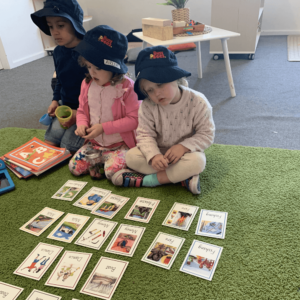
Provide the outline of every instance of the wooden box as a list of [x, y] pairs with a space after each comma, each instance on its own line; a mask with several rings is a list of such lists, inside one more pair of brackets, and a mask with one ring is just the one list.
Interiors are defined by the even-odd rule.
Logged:
[[167, 19], [150, 18], [143, 18], [142, 20], [142, 24], [158, 26], [171, 26], [172, 22], [171, 20]]
[[196, 25], [181, 27], [173, 27], [173, 34], [175, 35], [184, 33], [189, 32], [186, 30], [184, 30], [184, 28], [189, 27], [193, 27], [193, 30], [189, 30], [190, 33], [191, 32], [195, 31], [198, 32], [203, 32], [205, 27], [205, 24], [200, 24]]
[[173, 39], [173, 26], [160, 26], [152, 25], [142, 24], [143, 35], [146, 36], [160, 40], [164, 40], [162, 41]]

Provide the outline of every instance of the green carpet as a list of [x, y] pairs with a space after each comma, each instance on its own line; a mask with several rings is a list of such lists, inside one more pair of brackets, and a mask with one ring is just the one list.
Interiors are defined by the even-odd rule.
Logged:
[[[1, 224], [0, 245], [1, 256], [0, 281], [19, 286], [25, 289], [18, 299], [26, 299], [33, 289], [37, 289], [60, 296], [64, 299], [92, 299], [90, 296], [78, 293], [101, 256], [105, 256], [128, 261], [129, 265], [112, 299], [130, 300], [135, 299], [294, 299], [300, 299], [299, 238], [297, 236], [300, 226], [300, 191], [299, 187], [300, 151], [220, 145], [214, 145], [206, 151], [207, 165], [205, 171], [200, 175], [202, 192], [199, 196], [193, 195], [180, 185], [171, 185], [154, 188], [126, 188], [114, 187], [108, 180], [94, 181], [88, 176], [75, 177], [70, 174], [67, 165], [55, 168], [38, 177], [34, 177], [24, 180], [11, 175], [16, 186], [15, 190], [0, 197]], [[71, 204], [93, 186], [100, 187], [130, 198], [128, 202], [112, 221], [147, 227], [133, 258], [111, 254], [104, 252], [112, 236], [106, 242], [99, 251], [75, 245], [52, 240], [46, 238], [58, 221], [39, 237], [33, 236], [18, 229], [46, 206], [62, 211], [91, 216], [84, 230], [96, 216]], [[15, 270], [39, 242], [63, 246], [65, 250], [70, 250], [94, 253], [75, 290], [73, 291], [49, 287], [44, 285], [59, 259], [55, 261], [39, 282], [12, 274]], [[163, 221], [175, 201], [199, 206], [200, 209], [218, 210], [228, 212], [228, 219], [225, 239], [221, 240], [194, 235], [199, 211], [188, 232], [162, 226]], [[224, 247], [215, 273], [211, 282], [180, 272], [179, 269], [194, 238], [198, 240]], [[142, 257], [159, 231], [187, 238], [171, 269], [166, 270], [140, 261]], [[0, 156], [11, 150], [35, 136], [43, 140], [44, 131], [14, 128], [0, 129]], [[123, 219], [125, 215], [138, 196], [162, 200], [148, 225]], [[72, 203], [50, 198], [69, 178], [89, 182]]]

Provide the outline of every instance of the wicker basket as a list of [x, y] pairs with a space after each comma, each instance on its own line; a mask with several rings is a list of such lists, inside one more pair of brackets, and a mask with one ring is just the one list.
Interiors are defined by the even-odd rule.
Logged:
[[182, 8], [178, 9], [172, 10], [172, 20], [175, 21], [186, 21], [184, 22], [188, 23], [190, 22], [189, 9], [189, 8]]

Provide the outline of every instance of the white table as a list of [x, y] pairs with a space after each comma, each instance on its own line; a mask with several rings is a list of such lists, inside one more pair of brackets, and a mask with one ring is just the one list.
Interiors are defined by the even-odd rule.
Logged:
[[232, 97], [236, 96], [234, 84], [232, 76], [230, 61], [228, 51], [227, 40], [232, 37], [237, 37], [241, 35], [238, 33], [209, 26], [213, 29], [210, 33], [199, 35], [183, 37], [175, 37], [171, 40], [163, 41], [145, 36], [144, 36], [142, 32], [132, 33], [137, 37], [143, 41], [143, 49], [147, 47], [147, 43], [153, 46], [157, 46], [160, 45], [165, 46], [195, 42], [197, 47], [198, 67], [198, 78], [202, 78], [201, 50], [200, 43], [203, 41], [207, 41], [211, 40], [220, 39], [222, 44], [224, 58], [229, 85]]

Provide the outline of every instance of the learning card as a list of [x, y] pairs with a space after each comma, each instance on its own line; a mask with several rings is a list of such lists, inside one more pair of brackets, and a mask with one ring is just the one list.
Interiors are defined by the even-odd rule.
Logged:
[[80, 291], [80, 293], [86, 294], [95, 297], [109, 300], [113, 295], [127, 267], [129, 263], [125, 261], [104, 257], [102, 256], [93, 270], [88, 279]]
[[95, 187], [93, 187], [78, 200], [72, 205], [89, 210], [93, 210], [93, 209], [97, 204], [111, 193], [111, 191]]
[[107, 247], [105, 251], [106, 252], [132, 257], [143, 234], [146, 228], [144, 227], [135, 226], [124, 224], [120, 224], [120, 225], [117, 231]]
[[147, 199], [149, 198], [138, 197], [126, 215], [125, 218], [131, 220], [145, 223], [149, 223], [150, 220], [160, 201], [161, 200]]
[[91, 213], [105, 218], [112, 219], [120, 210], [127, 202], [130, 198], [124, 197], [118, 195], [112, 194], [110, 194], [104, 199], [99, 202], [93, 209]]
[[20, 294], [21, 294], [24, 289], [16, 286], [5, 283], [0, 281], [0, 298], [7, 300], [13, 300], [17, 299]]
[[28, 233], [38, 236], [40, 235], [57, 220], [65, 213], [51, 208], [45, 207], [44, 209], [37, 214], [19, 229], [22, 230]]
[[64, 249], [61, 247], [44, 243], [39, 243], [21, 264], [14, 272], [14, 274], [30, 278], [36, 280], [40, 280], [44, 274], [55, 260], [60, 253]]
[[184, 238], [179, 237], [168, 234], [161, 232], [159, 232], [154, 240], [146, 252], [142, 259], [142, 261], [161, 267], [165, 269], [170, 269], [185, 240]]
[[220, 256], [222, 252], [223, 248], [218, 246], [202, 242], [197, 240], [193, 240], [193, 242], [186, 256], [180, 269], [180, 271], [184, 272], [188, 274], [202, 278], [211, 281], [218, 263]]
[[72, 201], [77, 195], [84, 187], [87, 183], [88, 182], [77, 181], [73, 180], [69, 180], [50, 198], [56, 199], [70, 201]]
[[81, 277], [92, 255], [91, 253], [86, 253], [71, 251], [65, 251], [59, 262], [46, 282], [45, 285], [61, 288], [73, 290], [76, 288], [77, 284]]
[[188, 231], [191, 224], [199, 208], [200, 207], [175, 202], [173, 206], [162, 224], [162, 225], [179, 229], [183, 230]]
[[195, 234], [198, 235], [206, 236], [215, 238], [224, 239], [225, 238], [225, 234], [227, 221], [227, 217], [228, 213], [227, 212], [223, 212], [207, 210], [202, 209], [199, 218]]
[[72, 242], [75, 237], [89, 219], [90, 217], [74, 214], [68, 213], [64, 218], [47, 237], [47, 238], [65, 242], [70, 243]]
[[97, 218], [96, 217], [93, 221], [77, 240], [75, 244], [86, 247], [94, 249], [99, 250], [109, 236], [112, 232], [117, 224], [117, 222], [110, 221]]
[[34, 289], [31, 293], [26, 299], [27, 300], [60, 300], [62, 297], [48, 293], [38, 290]]

